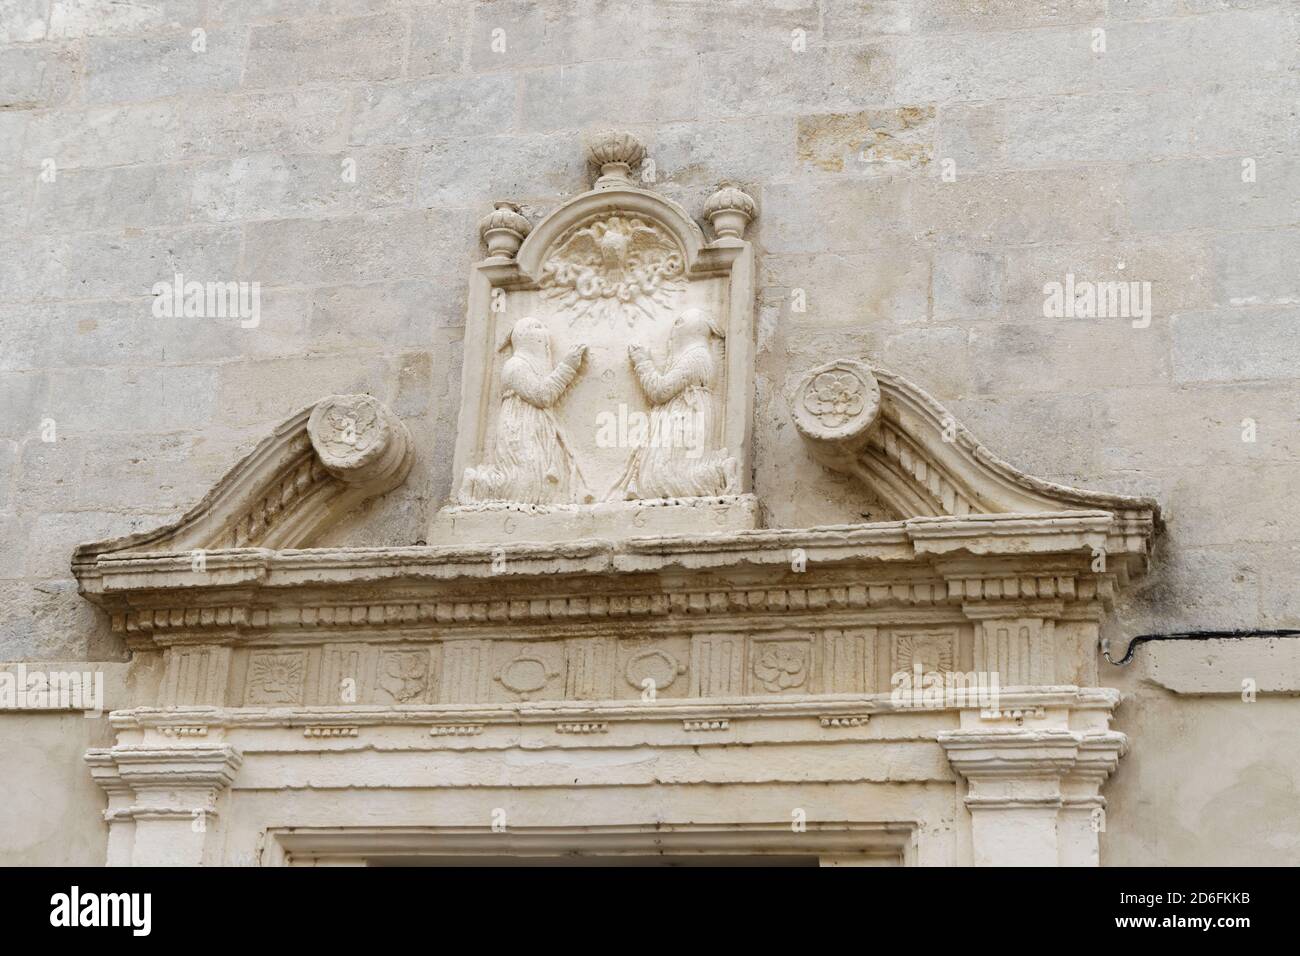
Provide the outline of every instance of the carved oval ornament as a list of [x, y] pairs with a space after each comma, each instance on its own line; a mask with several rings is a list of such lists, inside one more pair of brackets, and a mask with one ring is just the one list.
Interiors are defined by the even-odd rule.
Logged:
[[805, 376], [796, 390], [792, 412], [796, 427], [807, 437], [824, 441], [845, 441], [862, 437], [872, 426], [878, 417], [880, 409], [880, 389], [875, 377], [865, 364], [848, 360], [839, 360], [814, 369]]
[[625, 668], [625, 676], [628, 683], [636, 689], [642, 689], [646, 680], [651, 680], [656, 690], [663, 690], [669, 687], [678, 675], [685, 673], [686, 667], [678, 662], [674, 656], [664, 650], [652, 649], [635, 655], [629, 659]]
[[541, 658], [524, 655], [520, 655], [504, 665], [496, 679], [509, 690], [518, 694], [526, 694], [535, 692], [544, 688], [549, 679], [558, 675], [550, 670]]

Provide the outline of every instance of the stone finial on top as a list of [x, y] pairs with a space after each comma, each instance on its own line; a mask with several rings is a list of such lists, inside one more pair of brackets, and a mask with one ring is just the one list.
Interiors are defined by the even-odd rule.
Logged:
[[716, 236], [741, 239], [747, 226], [758, 215], [755, 200], [733, 183], [725, 180], [718, 190], [709, 197], [704, 206], [704, 215], [710, 220]]
[[531, 223], [521, 214], [519, 205], [509, 201], [496, 201], [494, 205], [494, 210], [482, 219], [479, 224], [481, 234], [487, 246], [489, 257], [513, 258], [531, 229]]
[[640, 165], [645, 156], [645, 145], [633, 134], [625, 131], [607, 130], [593, 134], [589, 139], [587, 148], [589, 161], [600, 169], [600, 175], [595, 182], [594, 188], [600, 189], [632, 185], [631, 172]]

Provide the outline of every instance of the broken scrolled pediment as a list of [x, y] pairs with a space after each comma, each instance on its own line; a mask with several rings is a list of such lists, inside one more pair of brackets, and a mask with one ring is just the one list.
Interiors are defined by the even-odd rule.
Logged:
[[1158, 505], [1151, 499], [1080, 490], [1026, 475], [990, 451], [923, 389], [901, 376], [860, 361], [841, 359], [816, 367], [805, 374], [795, 389], [790, 409], [794, 424], [814, 457], [827, 467], [856, 477], [899, 519], [934, 517], [1104, 511], [1148, 533], [1158, 519]]
[[291, 417], [234, 466], [193, 509], [175, 522], [158, 529], [113, 540], [82, 545], [74, 552], [73, 567], [85, 586], [100, 558], [146, 553], [157, 554], [254, 548], [282, 549], [308, 546], [314, 538], [363, 500], [390, 491], [403, 481], [413, 461], [410, 437], [404, 424], [384, 405], [368, 395], [332, 395]]

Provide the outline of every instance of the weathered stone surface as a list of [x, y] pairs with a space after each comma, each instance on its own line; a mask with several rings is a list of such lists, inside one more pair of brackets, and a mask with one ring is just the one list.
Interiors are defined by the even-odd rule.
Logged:
[[294, 21], [250, 28], [247, 59], [241, 83], [247, 88], [284, 87], [313, 82], [393, 79], [402, 73], [402, 60], [391, 56], [390, 50], [402, 43], [408, 24], [404, 18], [382, 15], [318, 22]]
[[85, 42], [84, 98], [86, 102], [99, 103], [146, 100], [178, 94], [213, 93], [233, 90], [238, 86], [245, 59], [245, 37], [233, 31], [213, 30], [206, 32], [201, 42], [188, 32], [171, 33], [139, 38], [131, 37], [94, 39]]
[[[131, 652], [140, 701], [158, 703], [165, 655], [79, 595], [68, 571], [72, 549], [96, 538], [150, 531], [185, 512], [277, 426], [327, 394], [371, 394], [404, 423], [416, 459], [400, 487], [349, 507], [312, 544], [381, 549], [409, 576], [411, 554], [463, 476], [454, 464], [463, 389], [482, 357], [468, 276], [484, 254], [477, 222], [506, 199], [535, 227], [597, 174], [576, 144], [603, 127], [627, 128], [646, 145], [632, 182], [680, 204], [708, 242], [717, 235], [704, 204], [730, 179], [757, 204], [743, 240], [753, 246], [751, 483], [769, 530], [898, 519], [900, 493], [819, 464], [791, 420], [807, 372], [832, 360], [865, 360], [921, 384], [1003, 457], [1032, 473], [1076, 486], [1160, 497], [1166, 524], [1146, 581], [1120, 595], [1112, 647], [1137, 633], [1209, 627], [1299, 627], [1296, 485], [1300, 227], [1298, 11], [1275, 0], [842, 0], [724, 3], [473, 0], [11, 0], [0, 12], [0, 660], [119, 660]], [[815, 716], [785, 717], [691, 713], [657, 731], [642, 717], [546, 715], [498, 680], [524, 648], [502, 644], [475, 696], [512, 717], [468, 736], [441, 710], [415, 725], [371, 727], [323, 743], [399, 754], [392, 779], [410, 779], [415, 759], [446, 773], [445, 746], [470, 769], [445, 790], [446, 819], [482, 827], [481, 803], [510, 794], [486, 752], [551, 748], [516, 785], [540, 818], [575, 827], [627, 821], [614, 787], [558, 787], [568, 769], [606, 783], [620, 779], [605, 752], [704, 752], [635, 769], [664, 818], [727, 822], [730, 802], [701, 798], [706, 766], [746, 784], [748, 808], [782, 821], [816, 780], [829, 814], [924, 821], [912, 862], [970, 864], [982, 851], [952, 789], [967, 755], [993, 743], [949, 736], [957, 716], [871, 714], [871, 725], [822, 726]], [[1282, 824], [1296, 815], [1276, 784], [1295, 778], [1290, 644], [1240, 644], [1241, 661], [1172, 642], [1151, 655], [1178, 667], [1099, 664], [1092, 627], [1060, 620], [1061, 679], [1121, 688], [1126, 697], [1112, 724], [1132, 740], [1108, 795], [1104, 863], [1295, 863], [1300, 852]], [[105, 723], [75, 716], [0, 714], [0, 762], [43, 784], [0, 823], [4, 862], [103, 863], [102, 794], [72, 762], [115, 739]], [[229, 732], [266, 734], [237, 771], [228, 863], [273, 819], [328, 825], [304, 768], [323, 740], [283, 727]], [[560, 605], [527, 599], [529, 639], [564, 665], [547, 692], [594, 695], [593, 675], [613, 674], [610, 694], [634, 708], [641, 690], [594, 649], [565, 644], [601, 591], [589, 585]], [[259, 282], [259, 319], [156, 316], [153, 286], [179, 274], [198, 281]], [[1046, 318], [1044, 285], [1074, 281], [1152, 283], [1148, 328], [1125, 316]], [[679, 616], [611, 618], [619, 647], [659, 642], [687, 668], [661, 693], [669, 707], [691, 699], [690, 629], [714, 613], [707, 592]], [[520, 552], [511, 544], [504, 576], [446, 603], [432, 602], [419, 632], [517, 626], [481, 596], [520, 588]], [[362, 783], [347, 806], [386, 825], [427, 823], [390, 786], [386, 768], [361, 760], [330, 778]], [[829, 614], [790, 602], [818, 600], [783, 543], [750, 554], [776, 558], [761, 614]], [[421, 705], [440, 706], [448, 641], [390, 633], [367, 646], [430, 652]], [[356, 589], [345, 624], [367, 641], [403, 613]], [[1230, 696], [1232, 678], [1251, 669], [1278, 679], [1253, 705]], [[394, 657], [395, 674], [369, 690], [391, 705], [419, 667]], [[706, 561], [699, 548], [679, 556], [664, 601]], [[249, 786], [303, 780], [301, 793], [281, 803]], [[908, 604], [906, 615], [961, 614], [962, 596], [946, 605]], [[1078, 743], [1031, 727], [1021, 749]], [[150, 726], [139, 731], [166, 747], [196, 742]], [[600, 384], [577, 407], [594, 415], [613, 386]], [[742, 695], [759, 686], [754, 655], [738, 678]], [[1070, 700], [1070, 725], [1100, 713]], [[886, 672], [896, 648], [875, 637]], [[977, 623], [958, 642], [973, 656]], [[599, 560], [649, 562], [642, 551]]]
[[80, 64], [76, 50], [52, 45], [47, 47], [25, 46], [0, 48], [0, 110], [26, 110], [58, 105], [68, 100], [76, 83]]

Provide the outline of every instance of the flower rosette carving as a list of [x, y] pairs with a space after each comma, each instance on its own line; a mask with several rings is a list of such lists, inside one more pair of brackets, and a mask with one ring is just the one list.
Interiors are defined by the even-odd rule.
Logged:
[[862, 411], [865, 400], [865, 388], [861, 380], [849, 373], [838, 371], [828, 371], [820, 374], [813, 380], [804, 395], [804, 404], [827, 428], [837, 428]]
[[796, 392], [792, 411], [796, 426], [803, 435], [814, 440], [839, 442], [852, 441], [864, 437], [878, 418], [880, 406], [880, 392], [878, 382], [864, 363], [842, 360], [812, 370], [802, 380]]
[[767, 691], [777, 693], [804, 685], [807, 678], [808, 648], [769, 643], [760, 650], [754, 662], [753, 668], [755, 677]]

